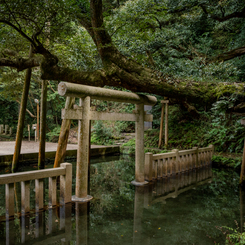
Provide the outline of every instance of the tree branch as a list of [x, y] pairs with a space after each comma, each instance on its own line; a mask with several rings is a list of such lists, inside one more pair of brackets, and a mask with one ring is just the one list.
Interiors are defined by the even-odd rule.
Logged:
[[222, 12], [222, 17], [220, 17], [216, 15], [209, 13], [205, 5], [201, 4], [200, 7], [203, 9], [204, 13], [205, 13], [211, 17], [211, 18], [220, 22], [223, 22], [230, 19], [235, 18], [245, 18], [245, 7], [239, 12], [237, 11], [231, 14], [224, 16], [224, 12]]
[[245, 54], [245, 46], [241, 47], [240, 47], [218, 55], [215, 57], [210, 57], [206, 59], [206, 63], [210, 63], [218, 61], [219, 62], [226, 61], [234, 58], [237, 57], [241, 56]]
[[[27, 108], [26, 110], [31, 117], [36, 118], [36, 116], [31, 113]], [[20, 105], [21, 104], [20, 101], [16, 100], [16, 103], [17, 101]]]
[[24, 58], [17, 58], [13, 59], [7, 58], [0, 58], [0, 66], [3, 66], [15, 68], [18, 70], [16, 71], [21, 71], [26, 69], [29, 68], [40, 66], [42, 58], [40, 57], [34, 57], [32, 58], [28, 58], [30, 59]]
[[34, 47], [36, 47], [36, 45], [34, 41], [28, 36], [19, 28], [10, 22], [6, 20], [0, 19], [0, 23], [4, 23], [8, 25], [14, 29], [23, 37], [29, 41], [33, 46]]

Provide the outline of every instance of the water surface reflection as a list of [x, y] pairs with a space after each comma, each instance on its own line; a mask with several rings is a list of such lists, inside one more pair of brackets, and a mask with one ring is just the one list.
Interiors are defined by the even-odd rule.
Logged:
[[[14, 219], [1, 222], [0, 244], [136, 244], [145, 245], [156, 244], [212, 244], [216, 241], [222, 242], [224, 238], [214, 226], [219, 225], [225, 225], [230, 226], [234, 225], [234, 219], [238, 220], [240, 215], [239, 207], [243, 206], [242, 198], [239, 205], [239, 194], [236, 190], [237, 183], [231, 174], [227, 175], [224, 179], [231, 178], [230, 182], [225, 185], [223, 179], [219, 180], [217, 176], [212, 177], [212, 170], [208, 167], [157, 180], [145, 186], [133, 186], [129, 184], [134, 175], [133, 159], [126, 159], [91, 164], [91, 193], [95, 198], [89, 203], [74, 203], [49, 209], [43, 212], [35, 212]], [[224, 199], [230, 192], [230, 200]], [[242, 217], [239, 222], [243, 223]], [[213, 238], [211, 240], [207, 235]]]

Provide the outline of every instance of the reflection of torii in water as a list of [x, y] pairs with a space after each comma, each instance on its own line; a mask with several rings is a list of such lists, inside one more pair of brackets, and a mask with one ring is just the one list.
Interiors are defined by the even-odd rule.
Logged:
[[144, 232], [142, 224], [145, 223], [142, 221], [143, 213], [144, 209], [148, 209], [154, 204], [160, 202], [165, 204], [167, 198], [176, 198], [180, 194], [187, 191], [195, 188], [195, 187], [209, 183], [212, 181], [212, 177], [211, 164], [209, 166], [196, 170], [183, 173], [169, 177], [163, 178], [150, 184], [146, 186], [136, 186], [135, 192], [134, 213], [134, 221], [133, 244], [150, 244], [150, 237], [141, 236]]

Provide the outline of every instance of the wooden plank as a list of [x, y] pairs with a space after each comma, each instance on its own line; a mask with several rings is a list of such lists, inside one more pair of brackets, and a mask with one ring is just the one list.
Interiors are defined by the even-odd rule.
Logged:
[[61, 168], [50, 169], [40, 170], [31, 171], [19, 173], [8, 174], [0, 175], [0, 184], [5, 184], [14, 183], [18, 182], [44, 178], [57, 176], [66, 174], [65, 173], [65, 169], [61, 167]]

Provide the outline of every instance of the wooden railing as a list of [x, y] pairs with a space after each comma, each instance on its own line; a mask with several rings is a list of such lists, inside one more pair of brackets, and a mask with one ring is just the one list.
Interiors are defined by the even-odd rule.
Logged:
[[72, 164], [68, 163], [62, 163], [61, 167], [57, 168], [24, 172], [9, 174], [0, 175], [0, 184], [5, 184], [6, 213], [6, 217], [14, 216], [14, 183], [20, 182], [21, 186], [21, 213], [26, 213], [30, 211], [30, 181], [35, 179], [35, 209], [39, 210], [44, 208], [44, 178], [49, 178], [49, 208], [57, 204], [57, 197], [56, 192], [57, 188], [56, 181], [56, 177], [60, 176], [60, 204], [71, 202], [72, 190]]
[[214, 149], [213, 144], [208, 147], [202, 148], [193, 147], [192, 149], [180, 151], [175, 148], [172, 152], [166, 153], [157, 154], [147, 153], [145, 155], [145, 180], [150, 181], [155, 179], [164, 177], [169, 176], [173, 174], [176, 174], [205, 166], [211, 163], [211, 161]]

